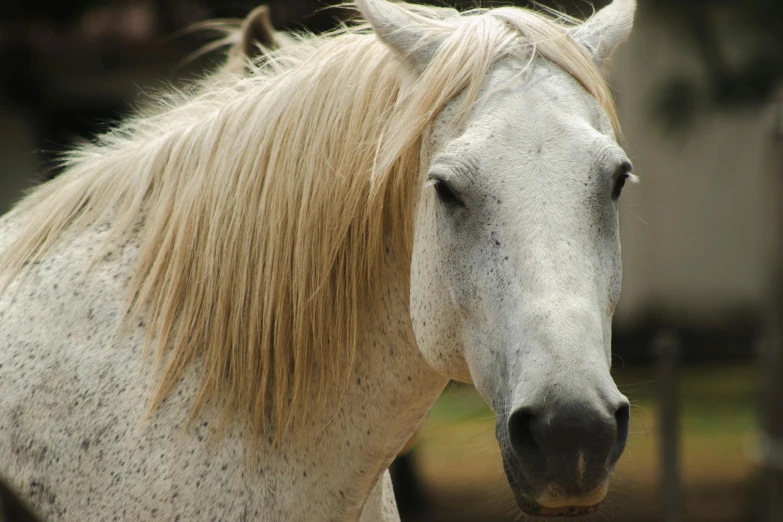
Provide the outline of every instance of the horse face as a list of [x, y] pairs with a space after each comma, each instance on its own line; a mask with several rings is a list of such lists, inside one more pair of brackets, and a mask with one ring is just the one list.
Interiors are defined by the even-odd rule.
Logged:
[[430, 364], [452, 378], [473, 382], [497, 415], [497, 433], [508, 478], [523, 509], [529, 513], [561, 515], [590, 511], [603, 499], [614, 464], [622, 453], [628, 430], [628, 401], [617, 389], [609, 373], [612, 314], [620, 294], [621, 266], [616, 201], [631, 165], [614, 138], [606, 115], [574, 79], [543, 60], [530, 68], [522, 80], [513, 78], [522, 65], [509, 63], [496, 68], [466, 126], [449, 137], [448, 108], [434, 127], [433, 155], [418, 211], [411, 284], [412, 317], [419, 346]]
[[[536, 515], [566, 516], [591, 513], [603, 499], [615, 464], [624, 448], [628, 431], [629, 404], [610, 378], [611, 318], [620, 293], [621, 271], [617, 202], [623, 183], [631, 177], [629, 161], [615, 140], [604, 109], [572, 76], [541, 57], [528, 64], [524, 59], [508, 57], [494, 66], [469, 117], [458, 129], [451, 124], [461, 102], [459, 96], [443, 109], [433, 126], [427, 177], [419, 200], [411, 272], [411, 316], [418, 345], [429, 365], [451, 378], [472, 382], [498, 415], [496, 431], [508, 478], [522, 511]], [[438, 38], [426, 32], [424, 23], [381, 0], [358, 0], [358, 4], [380, 38], [409, 62], [414, 72], [424, 72], [438, 45]], [[635, 0], [615, 0], [572, 33], [600, 66], [631, 30]]]

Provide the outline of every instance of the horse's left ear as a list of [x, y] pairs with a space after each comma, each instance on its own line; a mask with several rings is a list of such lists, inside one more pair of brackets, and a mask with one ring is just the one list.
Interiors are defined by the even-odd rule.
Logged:
[[244, 76], [251, 72], [250, 62], [255, 62], [269, 52], [290, 45], [291, 39], [287, 34], [276, 31], [271, 22], [270, 12], [268, 6], [262, 5], [251, 11], [243, 21], [238, 31], [232, 33], [229, 37], [233, 42], [227, 53], [228, 59], [222, 70]]
[[271, 22], [269, 7], [264, 4], [251, 11], [243, 21], [241, 28], [241, 39], [239, 43], [242, 54], [251, 59], [259, 56], [262, 52], [259, 45], [269, 49], [275, 49], [279, 47], [277, 39], [277, 34]]
[[438, 24], [437, 20], [442, 20], [454, 15], [459, 15], [456, 11], [448, 9], [417, 8], [411, 9], [383, 0], [356, 0], [356, 4], [364, 16], [370, 23], [376, 35], [415, 69], [420, 72], [424, 70], [436, 53], [445, 36], [437, 28]]
[[611, 4], [600, 10], [582, 24], [575, 29], [573, 35], [576, 40], [587, 48], [599, 68], [606, 64], [617, 47], [626, 40], [632, 29], [636, 7], [636, 0], [614, 0]]

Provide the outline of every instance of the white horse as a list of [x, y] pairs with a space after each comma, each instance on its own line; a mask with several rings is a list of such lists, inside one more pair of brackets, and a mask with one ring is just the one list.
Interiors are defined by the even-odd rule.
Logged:
[[509, 481], [522, 511], [544, 517], [592, 513], [603, 499], [627, 435], [629, 406], [610, 378], [610, 324], [622, 281], [616, 203], [631, 166], [616, 140], [617, 124], [611, 97], [598, 69], [631, 30], [635, 1], [617, 0], [581, 25], [513, 7], [460, 14], [377, 0], [357, 1], [369, 24], [318, 37], [304, 37], [267, 55], [249, 73], [196, 86], [73, 153], [62, 176], [36, 189], [0, 222], [0, 473], [48, 520], [166, 520], [363, 521], [398, 520], [387, 468], [450, 379], [472, 382], [497, 414], [497, 435]]

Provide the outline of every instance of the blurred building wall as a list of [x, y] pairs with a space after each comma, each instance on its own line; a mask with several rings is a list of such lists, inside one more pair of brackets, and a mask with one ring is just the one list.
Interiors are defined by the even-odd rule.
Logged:
[[680, 26], [656, 16], [654, 4], [641, 2], [636, 26], [627, 45], [617, 53], [612, 70], [612, 86], [616, 89], [619, 112], [625, 135], [625, 147], [642, 182], [624, 191], [621, 206], [621, 232], [623, 244], [624, 275], [623, 292], [616, 318], [617, 328], [632, 328], [652, 317], [677, 324], [697, 324], [708, 328], [740, 317], [757, 316], [766, 300], [768, 247], [771, 230], [769, 204], [775, 204], [769, 181], [773, 172], [782, 172], [776, 142], [776, 112], [771, 105], [765, 109], [699, 115], [689, 128], [667, 132], [658, 123], [653, 108], [662, 81], [675, 75], [687, 75], [699, 82], [701, 68], [695, 48], [684, 44]]

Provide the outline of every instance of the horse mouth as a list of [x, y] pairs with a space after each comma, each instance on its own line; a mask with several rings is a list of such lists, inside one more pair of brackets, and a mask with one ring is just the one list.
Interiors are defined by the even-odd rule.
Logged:
[[503, 463], [506, 474], [518, 507], [525, 515], [542, 518], [572, 518], [588, 516], [598, 512], [607, 496], [611, 474], [597, 487], [588, 493], [583, 491], [569, 492], [566, 488], [555, 483], [550, 483], [543, 487], [536, 487], [532, 486], [521, 470], [519, 463], [514, 458], [507, 458], [504, 453]]
[[543, 506], [535, 502], [525, 502], [519, 504], [522, 511], [527, 515], [539, 517], [580, 517], [590, 515], [596, 513], [602, 504], [602, 502], [589, 506], [567, 506], [552, 508]]

